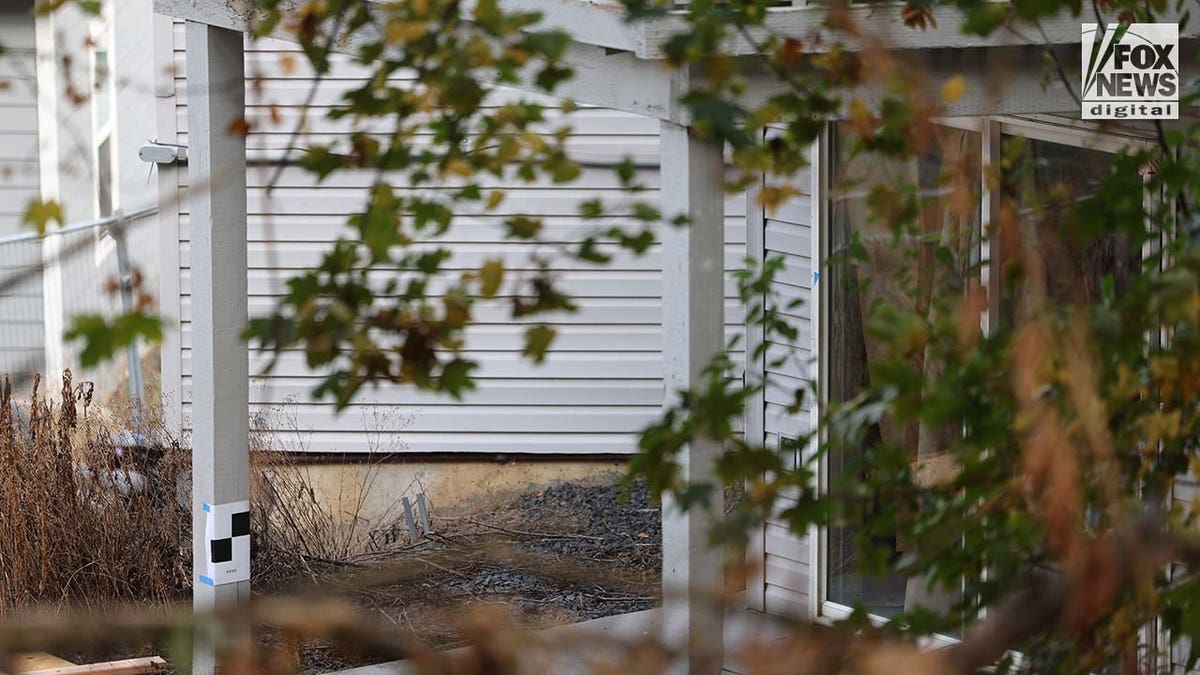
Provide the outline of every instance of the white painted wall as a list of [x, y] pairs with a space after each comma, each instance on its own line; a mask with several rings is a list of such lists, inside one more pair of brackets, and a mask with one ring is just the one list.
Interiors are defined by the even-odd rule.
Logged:
[[[156, 135], [155, 88], [157, 74], [154, 47], [154, 17], [152, 0], [113, 0], [112, 20], [113, 28], [113, 67], [118, 103], [115, 108], [115, 121], [116, 207], [129, 213], [157, 203], [158, 172], [138, 158], [138, 148]], [[157, 258], [148, 258], [158, 251], [156, 244], [141, 247], [141, 255], [134, 255], [135, 260], [145, 260], [146, 273], [157, 275]], [[148, 240], [153, 241], [153, 237], [141, 237]]]
[[[69, 4], [36, 19], [36, 48], [39, 192], [42, 199], [60, 203], [65, 224], [78, 224], [106, 216], [100, 209], [99, 131], [102, 119], [111, 119], [112, 205], [114, 211], [140, 211], [157, 203], [156, 177], [137, 157], [139, 146], [154, 133], [154, 105], [153, 14], [150, 0], [126, 0], [106, 3], [100, 19]], [[120, 298], [105, 291], [108, 283], [119, 276], [115, 242], [102, 228], [46, 237], [40, 247], [46, 268], [42, 278], [41, 343], [46, 351], [45, 369], [51, 381], [57, 382], [61, 369], [72, 368], [77, 380], [94, 380], [100, 395], [118, 389], [127, 364], [123, 354], [86, 372], [79, 366], [79, 342], [66, 343], [62, 338], [73, 317], [85, 313], [115, 314], [120, 311]], [[155, 217], [129, 224], [125, 233], [131, 259], [142, 274], [145, 290], [155, 290], [159, 268]], [[107, 53], [107, 74], [93, 66], [96, 51]], [[100, 96], [100, 82], [111, 82], [110, 97]]]
[[[301, 354], [285, 354], [271, 377], [254, 380], [250, 405], [258, 412], [292, 399], [285, 415], [271, 416], [273, 430], [286, 438], [286, 448], [320, 452], [362, 452], [377, 449], [436, 452], [579, 454], [625, 454], [635, 450], [637, 431], [659, 413], [663, 395], [661, 312], [661, 250], [656, 247], [641, 259], [623, 255], [607, 268], [561, 263], [563, 285], [578, 297], [580, 312], [552, 318], [561, 333], [555, 350], [540, 368], [519, 356], [523, 326], [511, 320], [503, 301], [479, 309], [480, 322], [468, 332], [467, 351], [481, 362], [478, 390], [460, 403], [394, 385], [364, 392], [356, 404], [338, 416], [329, 405], [308, 400], [320, 376], [307, 370]], [[302, 169], [287, 168], [271, 200], [264, 191], [272, 167], [252, 166], [249, 175], [249, 306], [251, 317], [271, 310], [288, 276], [313, 264], [336, 236], [345, 232], [345, 217], [363, 201], [371, 175], [352, 172], [334, 176], [320, 186]], [[261, 76], [262, 94], [248, 93], [248, 115], [255, 128], [248, 147], [251, 162], [278, 159], [313, 78], [298, 54], [292, 72], [280, 64], [288, 44], [271, 41], [252, 45], [247, 52], [247, 77]], [[639, 179], [654, 188], [643, 197], [657, 200], [658, 122], [594, 107], [577, 113], [570, 145], [580, 159], [596, 163], [613, 162], [630, 153], [644, 166]], [[191, 414], [190, 253], [189, 218], [184, 206], [178, 218], [178, 268], [164, 258], [164, 307], [170, 303], [166, 290], [172, 275], [178, 277], [180, 330], [164, 348], [164, 388], [185, 431]], [[548, 216], [547, 230], [570, 242], [585, 225], [576, 217], [578, 200], [597, 195], [613, 206], [624, 200], [610, 169], [588, 168], [579, 182], [567, 188], [540, 184], [511, 190], [507, 209]], [[487, 256], [502, 255], [511, 268], [528, 267], [529, 245], [501, 242], [497, 217], [462, 218], [445, 240], [455, 246], [454, 270], [477, 268]], [[160, 98], [159, 138], [187, 143], [186, 98], [183, 77], [183, 32], [177, 24], [170, 35], [176, 72], [173, 116]], [[744, 200], [735, 197], [727, 202], [725, 268], [738, 269], [744, 255]], [[331, 103], [365, 71], [340, 54], [314, 100], [317, 107]], [[354, 126], [348, 121], [331, 122], [311, 114], [307, 142], [326, 141], [348, 133]], [[733, 281], [727, 280], [724, 293], [727, 333], [737, 330], [741, 314]], [[187, 188], [185, 172], [175, 171], [181, 196]], [[252, 375], [266, 360], [252, 355]], [[274, 104], [281, 124], [271, 124], [270, 105]]]
[[6, 48], [0, 63], [0, 80], [6, 84], [0, 91], [0, 194], [0, 238], [22, 232], [21, 219], [26, 203], [38, 193], [37, 91], [34, 30], [33, 18], [28, 9], [0, 7], [0, 44]]
[[[809, 431], [811, 420], [807, 410], [795, 415], [785, 410], [793, 402], [795, 389], [808, 387], [811, 377], [809, 363], [815, 353], [810, 319], [813, 308], [812, 215], [812, 180], [818, 168], [815, 162], [810, 171], [796, 177], [795, 184], [806, 193], [788, 200], [775, 211], [761, 213], [763, 255], [769, 258], [782, 256], [785, 262], [783, 270], [777, 277], [773, 292], [781, 308], [798, 299], [804, 300], [805, 304], [793, 310], [781, 310], [799, 330], [800, 335], [794, 344], [769, 340], [764, 362], [750, 366], [767, 370], [768, 384], [762, 402], [763, 430], [767, 445], [778, 447], [783, 439], [793, 439]], [[810, 582], [816, 566], [811, 566], [810, 544], [807, 537], [798, 537], [790, 533], [781, 521], [771, 519], [759, 535], [762, 539], [755, 547], [762, 556], [762, 572], [747, 583], [759, 584], [750, 590], [750, 603], [770, 613], [806, 617], [810, 614]], [[781, 366], [766, 366], [784, 356], [788, 358]]]
[[[28, 8], [16, 3], [0, 10], [0, 45], [4, 45], [6, 52], [0, 59], [0, 79], [6, 86], [0, 90], [0, 239], [23, 233], [22, 216], [29, 201], [39, 195], [39, 185], [36, 52], [33, 18]], [[39, 370], [43, 367], [42, 332], [42, 286], [40, 274], [31, 274], [28, 279], [0, 294], [0, 374], [20, 374]], [[0, 244], [0, 279], [30, 271], [41, 259], [41, 246], [36, 243]]]
[[[91, 89], [91, 66], [86, 47], [90, 40], [90, 17], [73, 5], [65, 5], [54, 12], [37, 16], [36, 22], [41, 193], [42, 201], [56, 201], [61, 205], [64, 223], [87, 221], [96, 217], [96, 199], [91, 99], [80, 102], [70, 100], [66, 93], [72, 90], [86, 96]], [[95, 263], [83, 255], [64, 255], [70, 249], [62, 237], [47, 237], [43, 242], [43, 259], [46, 266], [43, 279], [44, 326], [47, 369], [52, 380], [75, 360], [62, 340], [68, 317], [83, 309], [80, 304], [87, 296], [83, 289], [73, 288], [73, 282], [84, 276]], [[65, 55], [71, 55], [69, 70], [64, 64]]]

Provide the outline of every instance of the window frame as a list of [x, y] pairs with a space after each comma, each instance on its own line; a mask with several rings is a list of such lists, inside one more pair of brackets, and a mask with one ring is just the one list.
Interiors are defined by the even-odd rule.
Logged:
[[[90, 164], [92, 168], [92, 210], [96, 218], [111, 217], [119, 208], [117, 191], [118, 185], [116, 149], [116, 121], [115, 40], [112, 2], [106, 1], [102, 5], [100, 14], [89, 22], [88, 30], [91, 45], [88, 51], [88, 82], [90, 86], [90, 105], [91, 131]], [[104, 267], [115, 250], [115, 243], [107, 228], [97, 228], [95, 232], [94, 251], [94, 263], [97, 268]], [[96, 78], [99, 52], [104, 53], [106, 71], [104, 78], [105, 95], [101, 97]], [[101, 208], [101, 191], [107, 188], [109, 213], [105, 214]], [[101, 167], [101, 160], [107, 154], [107, 167]], [[101, 151], [106, 142], [108, 146], [107, 153]], [[101, 112], [101, 103], [106, 109]], [[103, 185], [107, 176], [107, 186]]]
[[[992, 274], [990, 240], [985, 236], [996, 216], [999, 201], [989, 186], [988, 173], [990, 166], [999, 165], [1003, 136], [1014, 136], [1114, 154], [1129, 148], [1146, 148], [1156, 145], [1153, 139], [1132, 129], [1115, 132], [1094, 123], [1052, 116], [939, 117], [936, 121], [940, 125], [981, 133], [980, 169], [981, 211], [979, 239], [981, 267], [978, 281], [993, 299], [998, 297], [998, 278]], [[830, 254], [830, 185], [836, 159], [832, 152], [832, 126], [835, 122], [827, 122], [814, 145], [812, 166], [817, 167], [812, 183], [812, 256], [816, 291], [812, 298], [818, 384], [818, 397], [811, 411], [812, 428], [816, 429], [829, 396], [827, 375], [830, 371], [827, 314], [833, 305], [828, 284], [819, 284], [819, 270], [823, 270]], [[827, 599], [829, 588], [829, 525], [814, 525], [808, 532], [810, 553], [809, 620], [828, 624], [850, 617], [851, 607]], [[939, 634], [923, 639], [921, 646], [935, 649], [958, 644], [959, 638]], [[818, 464], [818, 492], [825, 493], [830, 488], [829, 460], [821, 459]], [[981, 319], [981, 327], [986, 334], [998, 320], [999, 303], [991, 302]], [[890, 619], [873, 613], [869, 619], [876, 625], [882, 625]], [[1143, 248], [1143, 258], [1157, 254], [1152, 243]], [[1143, 200], [1148, 207], [1154, 203], [1148, 191]]]

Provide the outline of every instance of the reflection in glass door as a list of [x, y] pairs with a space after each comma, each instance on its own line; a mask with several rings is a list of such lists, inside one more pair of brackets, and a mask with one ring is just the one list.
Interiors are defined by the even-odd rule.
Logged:
[[[836, 259], [856, 251], [856, 261], [830, 267], [828, 330], [829, 395], [832, 402], [846, 402], [870, 386], [872, 364], [884, 358], [883, 347], [869, 329], [871, 308], [881, 303], [906, 309], [929, 321], [946, 308], [946, 298], [961, 299], [977, 264], [980, 226], [981, 138], [978, 132], [939, 126], [925, 151], [911, 161], [881, 162], [877, 156], [854, 157], [846, 133], [835, 132], [833, 142], [833, 175], [830, 208], [830, 252]], [[857, 557], [864, 548], [859, 538], [869, 537], [868, 547], [895, 560], [912, 547], [891, 532], [865, 532], [862, 522], [893, 517], [894, 504], [867, 504], [862, 521], [836, 523], [828, 529], [827, 600], [844, 605], [864, 604], [873, 614], [887, 617], [918, 607], [946, 610], [958, 594], [896, 573], [868, 574]], [[899, 426], [886, 417], [865, 432], [860, 451], [846, 450], [829, 458], [830, 483], [851, 485], [872, 471], [868, 450], [884, 445], [903, 448], [917, 480], [937, 480], [937, 476], [951, 469], [946, 453], [957, 432], [953, 425], [935, 430], [921, 425]], [[896, 232], [868, 207], [875, 185], [903, 191], [907, 185], [916, 193], [917, 220]], [[938, 377], [939, 363], [923, 354], [916, 357], [911, 367], [929, 377]]]
[[[825, 320], [826, 382], [830, 404], [849, 401], [872, 385], [872, 365], [883, 360], [882, 342], [871, 334], [872, 308], [895, 306], [931, 322], [979, 281], [979, 263], [986, 262], [1000, 285], [992, 330], [1010, 330], [1039, 309], [1031, 304], [1029, 288], [1041, 288], [1040, 307], [1053, 311], [1123, 293], [1142, 263], [1142, 251], [1128, 233], [1088, 231], [1096, 209], [1128, 209], [1127, 222], [1136, 222], [1142, 208], [1142, 180], [1136, 171], [1114, 166], [1114, 155], [1077, 144], [1083, 137], [1066, 137], [1061, 142], [1010, 135], [1002, 138], [1006, 168], [997, 193], [1002, 212], [988, 233], [992, 260], [981, 262], [983, 167], [981, 134], [939, 125], [924, 152], [910, 161], [880, 161], [878, 155], [854, 156], [846, 129], [836, 127], [832, 135], [827, 254], [836, 262], [827, 269], [827, 312]], [[857, 520], [830, 523], [825, 539], [825, 601], [844, 606], [863, 604], [872, 614], [886, 618], [921, 607], [943, 612], [961, 597], [961, 591], [892, 572], [871, 574], [864, 569], [895, 568], [858, 559], [864, 549], [885, 554], [892, 564], [915, 547], [877, 523], [896, 522], [895, 505], [869, 502]], [[902, 448], [915, 484], [928, 485], [956, 471], [947, 451], [962, 431], [961, 425], [934, 429], [917, 424], [901, 426], [886, 416], [866, 430], [858, 440], [827, 457], [830, 489], [850, 489], [870, 476], [875, 448]], [[911, 185], [917, 206], [915, 222], [897, 232], [868, 207], [874, 185], [894, 190]], [[938, 378], [939, 362], [928, 353], [914, 357], [912, 367], [922, 378]]]

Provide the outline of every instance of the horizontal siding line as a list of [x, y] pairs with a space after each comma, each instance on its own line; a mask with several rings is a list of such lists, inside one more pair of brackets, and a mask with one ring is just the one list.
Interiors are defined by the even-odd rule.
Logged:
[[[538, 403], [479, 403], [467, 405], [454, 401], [448, 394], [444, 403], [425, 402], [410, 404], [405, 410], [397, 411], [397, 415], [402, 416], [409, 413], [416, 413], [426, 408], [438, 409], [440, 415], [446, 410], [458, 409], [464, 417], [490, 412], [510, 414], [515, 410], [523, 410], [534, 415], [544, 408], [575, 409], [581, 415], [590, 414], [603, 415], [610, 412], [623, 416], [632, 411], [661, 410], [661, 404], [632, 404], [608, 403], [598, 404], [576, 403], [555, 406]], [[261, 403], [252, 403], [251, 408], [261, 412], [277, 407], [295, 411], [299, 414], [305, 412], [337, 413], [334, 403], [325, 401], [299, 400], [285, 404]], [[397, 404], [384, 402], [359, 401], [344, 409], [340, 414], [345, 415], [356, 409], [395, 409]], [[191, 402], [184, 404], [185, 408], [190, 408]]]
[[768, 556], [776, 556], [791, 561], [797, 565], [809, 566], [809, 554], [807, 537], [797, 537], [785, 528], [774, 523], [768, 522], [766, 527], [765, 542], [765, 550]]
[[[786, 276], [776, 275], [772, 286], [776, 288], [781, 288], [784, 293], [791, 292], [798, 297], [802, 297], [812, 292], [812, 275], [807, 276], [802, 279], [794, 279], [790, 276]], [[805, 267], [811, 267], [812, 258], [801, 258], [798, 256], [790, 256], [794, 260], [784, 262], [800, 263], [804, 263]]]
[[[500, 437], [516, 438], [521, 437], [541, 437], [545, 438], [554, 437], [560, 437], [566, 440], [577, 437], [583, 440], [599, 438], [606, 439], [613, 437], [625, 437], [636, 438], [638, 434], [629, 432], [572, 432], [550, 431], [545, 432], [513, 431], [497, 431], [491, 432]], [[402, 434], [414, 437], [424, 436], [433, 437], [438, 437], [458, 435], [470, 438], [477, 436], [477, 432], [464, 432], [406, 431]], [[346, 432], [318, 430], [292, 430], [280, 429], [278, 430], [270, 430], [276, 433], [296, 433], [308, 435], [338, 435]], [[265, 433], [261, 430], [254, 430], [253, 433]]]
[[[468, 239], [470, 240], [443, 240], [419, 242], [413, 246], [428, 246], [457, 247], [481, 244], [501, 246], [528, 246], [528, 243], [517, 240], [503, 240]], [[246, 240], [248, 245], [332, 245], [337, 238], [283, 238], [269, 239], [264, 237]], [[567, 239], [539, 239], [544, 245], [565, 246], [581, 244], [584, 239]], [[723, 245], [728, 249], [740, 249], [745, 247], [745, 241], [728, 241]], [[618, 249], [618, 243], [611, 241], [597, 241], [597, 245]], [[192, 241], [189, 235], [181, 235], [179, 242], [186, 245]], [[661, 242], [650, 244], [646, 251], [662, 246]], [[725, 269], [731, 271], [744, 269], [744, 265]], [[601, 264], [596, 264], [597, 269], [610, 269]], [[346, 236], [346, 240], [355, 241], [357, 240]], [[398, 250], [404, 249], [398, 246]]]
[[769, 553], [765, 557], [765, 575], [766, 583], [799, 592], [806, 592], [809, 586], [810, 566], [806, 563], [800, 563]]
[[[471, 349], [469, 355], [461, 352], [460, 356], [467, 358], [478, 356], [482, 362], [487, 356], [506, 354], [518, 354], [523, 353], [519, 347], [509, 348], [487, 348], [477, 347]], [[597, 349], [582, 347], [568, 349], [553, 347], [546, 354], [546, 360], [553, 360], [556, 355], [564, 357], [575, 355], [596, 353]], [[635, 355], [655, 355], [664, 353], [662, 349], [648, 348], [620, 348], [616, 353]], [[731, 358], [739, 362], [744, 358], [745, 351], [740, 349], [728, 352]], [[288, 349], [279, 354], [304, 354], [303, 349]], [[180, 351], [186, 353], [191, 351], [190, 337]], [[260, 355], [267, 355], [275, 353], [265, 350], [259, 350], [251, 349], [253, 353]], [[734, 325], [727, 324], [726, 329], [736, 328]], [[530, 365], [537, 366], [534, 362], [530, 361]], [[791, 401], [781, 403], [786, 405]], [[32, 346], [41, 346], [36, 343]]]
[[[548, 368], [565, 359], [576, 359], [584, 354], [594, 357], [628, 358], [631, 362], [654, 362], [657, 366], [661, 360], [649, 358], [660, 355], [661, 350], [625, 350], [615, 351], [593, 350], [573, 350], [567, 351], [551, 350], [546, 353], [546, 362], [541, 364], [533, 362], [519, 350], [477, 350], [473, 349], [455, 353], [462, 358], [472, 359], [476, 356], [493, 356], [518, 357], [510, 360], [516, 363], [527, 363], [532, 369]], [[251, 360], [261, 360], [265, 363], [275, 352], [260, 350], [250, 350]], [[279, 358], [300, 358], [306, 352], [299, 350], [284, 350], [278, 353]], [[745, 351], [728, 352], [738, 365], [745, 356]], [[183, 347], [184, 357], [190, 363], [192, 347]], [[631, 380], [641, 380], [652, 376], [635, 375]], [[449, 356], [450, 352], [438, 350], [439, 356]], [[734, 328], [734, 324], [726, 324], [726, 329]], [[269, 377], [284, 377], [272, 373]], [[322, 369], [312, 371], [316, 376]]]
[[[807, 218], [797, 218], [794, 220], [782, 217], [777, 214], [774, 216], [767, 216], [764, 220], [764, 225], [774, 230], [776, 228], [801, 228], [806, 231], [810, 231], [811, 225]], [[808, 210], [811, 206], [807, 203], [811, 200], [811, 195], [804, 195], [804, 202], [795, 208]], [[797, 234], [791, 236], [804, 236]]]
[[[528, 242], [515, 239], [486, 239], [481, 237], [470, 239], [441, 239], [418, 242], [412, 246], [461, 246], [477, 244], [528, 246]], [[288, 245], [328, 245], [336, 242], [336, 237], [323, 238], [312, 236], [301, 238], [270, 238], [263, 236], [247, 239], [247, 244]], [[544, 245], [570, 245], [582, 243], [584, 238], [544, 238], [537, 240]], [[744, 247], [746, 242], [737, 240], [726, 240], [724, 247]], [[618, 242], [611, 240], [596, 240], [597, 245], [617, 248]], [[181, 231], [180, 243], [188, 243], [192, 241], [189, 233]], [[335, 233], [351, 241], [357, 241], [351, 237], [352, 231]], [[649, 247], [662, 247], [662, 242], [649, 243]], [[807, 289], [800, 289], [806, 296], [811, 291]], [[499, 225], [497, 225], [497, 235], [499, 235]]]
[[274, 449], [287, 452], [334, 454], [360, 454], [393, 455], [427, 453], [470, 453], [474, 454], [559, 456], [588, 455], [629, 455], [637, 452], [638, 436], [625, 434], [607, 434], [582, 440], [577, 434], [536, 436], [528, 434], [514, 434], [510, 437], [499, 434], [490, 439], [468, 438], [446, 434], [417, 435], [409, 433], [401, 434], [394, 442], [373, 440], [371, 430], [351, 433], [341, 432], [316, 435], [304, 435], [302, 439], [293, 440], [295, 435], [286, 436], [281, 432], [254, 434]]
[[[522, 383], [533, 386], [540, 382], [543, 383], [550, 382], [563, 385], [582, 386], [592, 386], [585, 383], [600, 385], [610, 383], [622, 383], [632, 386], [647, 385], [647, 383], [661, 383], [662, 376], [630, 376], [612, 377], [601, 375], [595, 375], [587, 377], [546, 377], [542, 375], [534, 377], [520, 377], [506, 375], [501, 376], [475, 377], [475, 381], [489, 385], [500, 383]], [[251, 370], [250, 379], [255, 387], [270, 386], [266, 380], [284, 382], [286, 386], [295, 386], [303, 382], [319, 383], [324, 377], [316, 370], [311, 374], [279, 374], [258, 375]], [[380, 383], [379, 386], [396, 387], [410, 387], [415, 389], [414, 385], [402, 384]], [[181, 376], [184, 382], [190, 381], [193, 376], [190, 370]]]
[[[476, 258], [477, 262], [469, 263], [467, 268], [443, 268], [448, 270], [474, 269], [485, 260], [499, 256], [518, 256], [518, 260], [505, 261], [511, 263], [526, 259], [531, 254], [546, 254], [543, 246], [526, 242], [516, 241], [478, 241], [458, 244], [451, 253], [450, 262]], [[612, 263], [595, 263], [561, 255], [557, 257], [570, 266], [559, 269], [607, 270], [637, 271], [659, 267], [664, 244], [651, 242], [643, 252], [637, 253], [609, 245], [604, 250], [615, 255]], [[251, 268], [260, 266], [254, 256], [271, 252], [290, 254], [281, 260], [268, 262], [288, 268], [287, 263], [294, 263], [297, 255], [311, 255], [317, 260], [330, 249], [332, 241], [306, 242], [252, 242], [246, 247], [252, 259], [248, 262]], [[744, 266], [737, 245], [723, 246], [723, 271], [742, 270]], [[394, 250], [417, 253], [429, 252], [447, 247], [438, 242], [423, 241]], [[180, 242], [181, 266], [190, 267], [191, 240]], [[623, 260], [640, 263], [637, 267], [620, 267]], [[356, 241], [364, 254], [368, 250], [365, 244]], [[309, 270], [312, 266], [306, 262], [298, 267]], [[542, 267], [524, 268], [518, 266], [513, 268], [538, 270]], [[391, 269], [403, 271], [397, 266]]]
[[[445, 403], [424, 402], [399, 404], [386, 402], [376, 403], [356, 403], [342, 410], [341, 415], [352, 415], [356, 411], [379, 409], [393, 409], [399, 405], [425, 408], [456, 409], [465, 417], [469, 417], [475, 413], [479, 407], [499, 408], [511, 412], [532, 408], [553, 410], [553, 414], [561, 414], [558, 410], [583, 409], [587, 412], [574, 411], [568, 413], [576, 416], [608, 409], [618, 411], [661, 412], [662, 403], [645, 403], [624, 405], [611, 402], [580, 402], [559, 404], [539, 402], [534, 404], [522, 403], [505, 404], [501, 403], [474, 403], [466, 404], [455, 401], [447, 395]], [[302, 406], [322, 406], [332, 409], [335, 404], [321, 402], [326, 400], [303, 399], [292, 401], [275, 401], [251, 400], [250, 407], [257, 410], [265, 410], [273, 408], [290, 408]], [[192, 399], [188, 398], [183, 401], [184, 409], [190, 409]]]
[[764, 609], [769, 614], [798, 618], [807, 618], [809, 610], [809, 600], [807, 594], [779, 587], [773, 584], [766, 584], [765, 590]]
[[795, 264], [803, 262], [807, 263], [811, 263], [811, 256], [807, 253], [799, 253], [787, 251], [783, 251], [772, 249], [766, 249], [766, 253], [768, 258], [782, 257], [785, 263], [790, 263]]
[[[326, 129], [306, 134], [301, 138], [305, 144], [300, 146], [259, 146], [254, 143], [258, 140], [266, 141], [285, 140], [291, 139], [291, 134], [283, 130], [273, 131], [252, 131], [247, 138], [248, 152], [282, 151], [286, 148], [298, 156], [308, 147], [315, 144], [335, 144], [344, 139], [348, 141], [351, 136], [358, 132], [352, 130], [342, 131]], [[641, 139], [648, 141], [653, 138], [657, 147], [657, 136], [645, 134], [620, 134], [609, 131], [593, 131], [574, 128], [567, 136], [566, 146], [571, 146], [570, 140], [590, 140], [610, 142], [635, 142]], [[390, 135], [383, 132], [371, 132], [366, 135], [379, 139], [385, 139]], [[187, 133], [181, 133], [179, 144], [186, 145]], [[417, 134], [415, 138], [420, 139], [433, 134]]]
[[811, 332], [810, 325], [807, 319], [791, 317], [793, 321], [803, 324], [797, 328], [800, 334], [797, 342], [793, 343], [786, 342], [776, 339], [767, 340], [768, 348], [768, 360], [773, 356], [791, 356], [797, 352], [801, 352], [801, 357], [805, 359], [804, 355], [812, 356], [814, 351], [811, 342]]

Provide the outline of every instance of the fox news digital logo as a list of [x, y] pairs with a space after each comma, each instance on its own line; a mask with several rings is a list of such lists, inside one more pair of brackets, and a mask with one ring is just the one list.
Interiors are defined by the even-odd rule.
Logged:
[[1087, 119], [1178, 119], [1180, 73], [1179, 69], [1178, 24], [1160, 23], [1108, 24], [1102, 33], [1097, 23], [1083, 23], [1082, 28], [1082, 118]]

